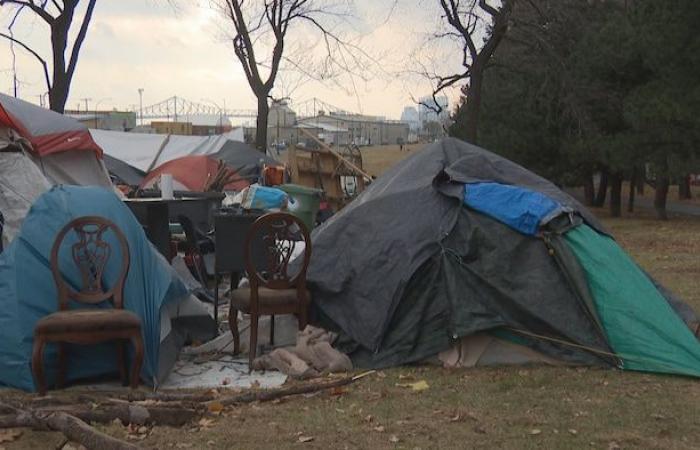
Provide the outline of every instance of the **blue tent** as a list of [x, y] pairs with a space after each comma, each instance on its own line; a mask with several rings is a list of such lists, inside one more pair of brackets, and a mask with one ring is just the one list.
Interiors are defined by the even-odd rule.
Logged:
[[[0, 256], [0, 384], [31, 391], [35, 390], [31, 369], [31, 356], [34, 326], [39, 319], [58, 310], [56, 289], [49, 265], [49, 254], [55, 238], [60, 229], [72, 219], [82, 216], [101, 216], [115, 223], [123, 232], [129, 244], [130, 256], [130, 268], [125, 286], [125, 308], [141, 317], [145, 350], [144, 365], [140, 376], [148, 383], [155, 383], [159, 372], [160, 330], [161, 308], [172, 302], [179, 302], [188, 296], [188, 290], [165, 259], [151, 246], [139, 224], [130, 211], [112, 191], [95, 187], [57, 186], [41, 196], [33, 205], [23, 223], [19, 234]], [[93, 346], [68, 346], [67, 381], [90, 378], [117, 372], [114, 343]], [[68, 250], [70, 242], [67, 238], [59, 256], [65, 278], [78, 287], [80, 278]], [[45, 357], [46, 378], [49, 386], [55, 381], [56, 355], [55, 345], [46, 346]], [[115, 251], [106, 268], [103, 283], [110, 287], [118, 274], [119, 250]]]

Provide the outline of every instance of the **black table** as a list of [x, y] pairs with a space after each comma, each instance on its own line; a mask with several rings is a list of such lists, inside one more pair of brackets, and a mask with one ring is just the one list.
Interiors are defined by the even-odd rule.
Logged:
[[173, 199], [149, 198], [125, 199], [125, 202], [145, 229], [147, 237], [168, 261], [172, 261], [170, 226], [171, 219], [176, 220], [178, 214], [183, 213], [191, 219], [195, 224], [206, 224], [210, 222], [211, 210], [213, 206], [211, 199], [202, 197], [191, 198], [177, 198]]

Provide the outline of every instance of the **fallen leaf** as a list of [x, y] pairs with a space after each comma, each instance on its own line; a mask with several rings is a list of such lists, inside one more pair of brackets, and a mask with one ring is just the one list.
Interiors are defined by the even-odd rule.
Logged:
[[23, 433], [23, 431], [18, 429], [7, 429], [5, 430], [0, 430], [0, 443], [5, 442], [12, 442], [19, 438]]
[[379, 432], [383, 432], [385, 431], [385, 427], [383, 426], [377, 426], [373, 428], [375, 432], [376, 431]]
[[611, 442], [610, 442], [608, 446], [608, 450], [618, 450], [621, 448], [619, 444], [617, 442], [613, 441]]
[[339, 396], [343, 395], [347, 393], [347, 390], [342, 388], [343, 387], [335, 387], [330, 390], [330, 395], [333, 396]]
[[568, 432], [573, 435], [575, 435], [579, 432], [575, 429], [569, 429]]
[[485, 434], [487, 433], [486, 429], [482, 426], [481, 425], [477, 425], [474, 429], [475, 432], [481, 434]]
[[662, 420], [667, 419], [667, 417], [663, 415], [655, 413], [653, 414], [651, 414], [651, 418], [658, 420]]
[[400, 380], [411, 380], [416, 378], [412, 375], [410, 374], [404, 375], [406, 374], [400, 374], [398, 378]]
[[429, 388], [429, 384], [425, 380], [421, 380], [413, 383], [399, 383], [395, 386], [409, 388], [413, 391], [421, 391], [426, 390]]
[[368, 415], [364, 418], [364, 422], [365, 421], [369, 423], [371, 423], [374, 419], [372, 415]]
[[538, 435], [542, 433], [543, 432], [539, 429], [533, 429], [528, 433], [531, 435]]
[[178, 448], [191, 448], [193, 444], [180, 442], [175, 445], [177, 449]]
[[210, 428], [214, 426], [215, 422], [213, 419], [203, 418], [198, 422], [198, 425], [203, 428]]
[[380, 378], [386, 378], [386, 374], [384, 372], [380, 371], [375, 374]]
[[224, 410], [224, 406], [221, 402], [215, 401], [207, 404], [207, 408], [209, 412], [215, 414], [219, 414]]
[[397, 443], [401, 440], [395, 435], [391, 435], [389, 439], [390, 442], [395, 443]]
[[210, 446], [214, 446], [216, 444], [215, 441], [211, 440], [209, 440], [208, 442], [207, 440], [207, 445]]
[[298, 441], [302, 443], [310, 442], [314, 440], [314, 438], [315, 437], [302, 435], [298, 437]]

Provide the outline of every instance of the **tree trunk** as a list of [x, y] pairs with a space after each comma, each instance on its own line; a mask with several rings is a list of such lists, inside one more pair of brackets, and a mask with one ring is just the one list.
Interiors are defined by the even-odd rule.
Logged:
[[654, 206], [657, 216], [660, 220], [667, 220], [668, 218], [666, 208], [666, 204], [667, 196], [669, 188], [669, 177], [665, 175], [661, 176], [657, 175], [655, 191]]
[[634, 211], [634, 205], [636, 188], [637, 180], [639, 176], [639, 172], [637, 168], [633, 166], [632, 174], [630, 180], [629, 190], [628, 203], [627, 211], [631, 213]]
[[644, 192], [646, 180], [646, 176], [645, 172], [646, 172], [644, 165], [639, 171], [638, 171], [636, 179], [636, 190], [637, 194], [642, 195], [644, 195]]
[[606, 195], [607, 197], [608, 179], [608, 171], [606, 168], [601, 170], [600, 175], [600, 180], [597, 194], [595, 199], [594, 206], [599, 207], [603, 207], [605, 203]]
[[617, 172], [610, 175], [610, 213], [612, 217], [621, 217], [621, 203], [622, 181], [623, 177], [622, 177], [621, 173]]
[[586, 206], [593, 206], [595, 201], [595, 188], [592, 174], [587, 174], [584, 178], [584, 200]]
[[265, 153], [267, 149], [267, 132], [269, 109], [267, 98], [267, 93], [258, 96], [258, 104], [256, 128], [256, 148], [261, 152]]
[[692, 195], [690, 181], [690, 177], [691, 176], [687, 175], [682, 177], [679, 181], [679, 200], [688, 200], [692, 198]]
[[473, 144], [477, 145], [478, 125], [480, 111], [481, 95], [483, 81], [483, 69], [479, 64], [474, 64], [471, 69], [471, 74], [466, 98], [465, 109], [465, 117], [464, 140]]

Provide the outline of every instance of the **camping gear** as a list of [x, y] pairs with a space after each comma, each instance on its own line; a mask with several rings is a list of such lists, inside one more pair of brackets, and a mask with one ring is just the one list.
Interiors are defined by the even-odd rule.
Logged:
[[[58, 311], [37, 321], [34, 330], [32, 369], [38, 392], [44, 396], [46, 392], [43, 364], [44, 347], [48, 343], [58, 343], [58, 364], [57, 387], [62, 387], [66, 372], [67, 344], [93, 344], [116, 340], [117, 363], [122, 377], [122, 382], [126, 384], [126, 368], [124, 340], [132, 341], [135, 353], [131, 366], [130, 384], [134, 389], [138, 386], [143, 357], [143, 345], [141, 320], [135, 313], [124, 310], [124, 285], [129, 269], [129, 247], [124, 235], [115, 224], [101, 217], [88, 216], [75, 219], [65, 225], [56, 238], [51, 251], [50, 265], [58, 293]], [[111, 286], [103, 286], [102, 275], [113, 257], [119, 259], [117, 276]], [[79, 283], [74, 276], [68, 283], [63, 273], [74, 275], [65, 265], [59, 264], [59, 259], [67, 263], [71, 258], [79, 275]], [[115, 242], [111, 242], [106, 235], [113, 232]], [[79, 309], [74, 306], [79, 303], [83, 305]], [[76, 291], [73, 286], [79, 286]]]
[[159, 166], [149, 172], [141, 184], [141, 189], [148, 189], [153, 188], [164, 173], [171, 174], [173, 178], [173, 186], [175, 190], [201, 192], [205, 192], [214, 180], [218, 178], [227, 180], [221, 186], [224, 190], [232, 190], [239, 191], [248, 186], [249, 182], [241, 178], [232, 167], [224, 165], [219, 161], [211, 157], [202, 155], [194, 155], [177, 158]]
[[265, 186], [276, 186], [280, 185], [284, 183], [284, 178], [285, 172], [283, 166], [266, 166], [263, 170], [263, 178]]
[[[284, 314], [298, 314], [299, 329], [303, 330], [307, 324], [307, 310], [310, 300], [306, 287], [306, 272], [311, 255], [311, 246], [309, 233], [304, 223], [298, 218], [288, 213], [269, 213], [256, 220], [247, 234], [244, 253], [246, 272], [249, 278], [249, 288], [240, 288], [232, 291], [229, 312], [229, 324], [234, 338], [234, 355], [240, 351], [240, 336], [238, 328], [238, 311], [251, 315], [249, 361], [251, 369], [257, 348], [258, 320], [260, 315], [271, 315], [270, 344], [274, 346], [274, 316]], [[304, 255], [297, 258], [302, 263], [293, 269], [288, 266], [300, 241], [304, 243]], [[259, 265], [252, 257], [261, 244], [266, 252], [265, 264]]]
[[[656, 283], [631, 260], [589, 211], [553, 184], [510, 161], [475, 146], [448, 137], [404, 159], [371, 184], [359, 197], [313, 231], [314, 252], [307, 274], [313, 300], [312, 311], [323, 328], [340, 331], [338, 347], [348, 352], [357, 367], [383, 367], [427, 359], [460, 344], [463, 338], [483, 333], [509, 345], [488, 345], [478, 361], [522, 361], [533, 352], [564, 364], [586, 364], [648, 371], [700, 376], [700, 343], [693, 334], [698, 322], [696, 314], [685, 304]], [[518, 357], [511, 352], [514, 346], [523, 348]]]
[[[57, 292], [49, 262], [51, 250], [57, 234], [66, 224], [77, 217], [88, 216], [100, 216], [112, 222], [123, 232], [129, 247], [129, 269], [124, 288], [124, 309], [135, 313], [141, 320], [144, 343], [144, 363], [140, 375], [144, 382], [156, 386], [167, 376], [186, 338], [199, 326], [211, 330], [211, 320], [204, 308], [192, 298], [174, 270], [153, 248], [147, 240], [143, 230], [125, 205], [112, 191], [95, 187], [57, 186], [38, 198], [23, 223], [18, 235], [0, 256], [0, 384], [33, 391], [36, 387], [32, 378], [30, 361], [32, 349], [34, 327], [39, 319], [57, 311]], [[118, 373], [113, 346], [105, 344], [72, 348], [68, 351], [66, 382]], [[103, 273], [102, 279], [105, 286], [112, 286], [119, 275], [118, 258], [111, 258]], [[54, 346], [47, 346], [44, 356], [46, 367], [56, 367], [57, 353]], [[61, 272], [74, 286], [78, 286], [79, 274], [74, 270]], [[65, 267], [71, 257], [70, 251], [62, 251], [59, 255], [59, 263]], [[46, 377], [48, 386], [55, 383], [56, 375], [55, 370], [47, 370]], [[114, 248], [114, 236], [107, 237]]]
[[29, 143], [29, 150], [28, 154], [44, 175], [53, 184], [72, 184], [111, 187], [111, 182], [102, 160], [102, 151], [92, 138], [86, 126], [71, 118], [4, 94], [0, 94], [0, 129], [12, 129]]
[[287, 204], [289, 197], [286, 192], [278, 188], [262, 186], [257, 184], [253, 184], [242, 192], [240, 198], [240, 206], [247, 210], [278, 210], [284, 208]]
[[289, 212], [300, 218], [310, 230], [315, 227], [316, 216], [319, 210], [321, 196], [323, 192], [322, 190], [311, 188], [304, 186], [292, 184], [285, 184], [278, 187], [292, 197], [288, 207]]
[[233, 140], [229, 140], [223, 144], [219, 151], [210, 156], [223, 161], [229, 166], [234, 168], [239, 175], [251, 183], [257, 182], [264, 167], [269, 167], [274, 168], [283, 166], [279, 162], [245, 143]]

